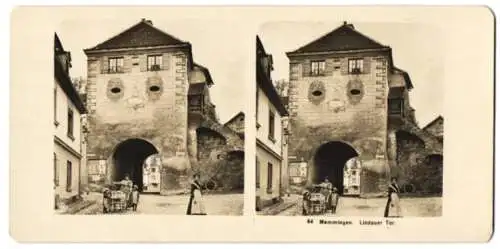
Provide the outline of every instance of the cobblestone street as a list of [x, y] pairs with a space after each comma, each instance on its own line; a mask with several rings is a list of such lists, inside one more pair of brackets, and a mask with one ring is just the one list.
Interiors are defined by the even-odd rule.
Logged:
[[[340, 197], [338, 206], [336, 216], [363, 216], [382, 217], [384, 212], [385, 206], [387, 199], [385, 198], [375, 198], [367, 199], [347, 197]], [[442, 212], [442, 197], [401, 197], [401, 205], [403, 216], [408, 217], [430, 217], [441, 216]], [[292, 195], [289, 197], [285, 198], [285, 202], [291, 202], [296, 204], [278, 214], [284, 216], [300, 216], [302, 212], [301, 196], [297, 195]], [[326, 214], [326, 216], [332, 216], [335, 214]]]
[[[140, 200], [136, 213], [129, 209], [125, 212], [116, 214], [154, 214], [177, 215], [185, 215], [189, 198], [189, 195], [180, 195], [166, 196], [147, 194], [143, 194], [140, 196]], [[213, 194], [203, 196], [205, 205], [205, 208], [208, 215], [242, 215], [243, 211], [243, 194]], [[85, 198], [97, 200], [96, 204], [80, 211], [78, 214], [103, 214], [102, 209], [102, 194], [98, 193], [92, 193]]]

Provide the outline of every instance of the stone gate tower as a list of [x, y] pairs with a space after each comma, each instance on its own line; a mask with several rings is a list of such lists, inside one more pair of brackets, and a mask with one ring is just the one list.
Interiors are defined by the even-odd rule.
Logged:
[[345, 23], [329, 33], [294, 51], [287, 53], [290, 63], [289, 105], [290, 113], [290, 126], [289, 157], [304, 160], [308, 165], [308, 183], [318, 183], [327, 178], [344, 194], [350, 194], [366, 196], [383, 194], [386, 190], [388, 181], [396, 166], [396, 147], [395, 132], [402, 127], [420, 136], [422, 133], [415, 124], [413, 110], [409, 105], [408, 91], [413, 87], [407, 73], [393, 66], [392, 49], [375, 41], [357, 31], [353, 25]]
[[[88, 59], [87, 106], [89, 110], [88, 121], [89, 132], [88, 137], [88, 161], [89, 167], [106, 164], [106, 182], [122, 180], [127, 175], [142, 188], [142, 167], [144, 159], [156, 153], [161, 157], [161, 192], [165, 193], [171, 190], [185, 189], [193, 165], [197, 162], [199, 150], [197, 136], [204, 136], [196, 131], [203, 126], [208, 130], [223, 133], [219, 128], [223, 126], [216, 121], [215, 107], [210, 101], [208, 89], [213, 83], [208, 69], [193, 62], [190, 43], [178, 39], [154, 27], [151, 21], [144, 19], [110, 39], [84, 51]], [[227, 138], [222, 134], [223, 141]]]

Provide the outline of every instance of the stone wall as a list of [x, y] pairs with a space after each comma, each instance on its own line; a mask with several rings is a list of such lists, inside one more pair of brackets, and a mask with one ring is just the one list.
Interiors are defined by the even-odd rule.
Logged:
[[201, 127], [197, 129], [197, 157], [198, 161], [212, 160], [221, 159], [223, 155], [224, 149], [225, 151], [226, 139], [222, 135], [217, 132], [207, 128]]
[[[111, 157], [114, 149], [119, 143], [131, 138], [138, 138], [149, 142], [154, 145], [162, 157], [163, 166], [162, 173], [162, 190], [170, 190], [182, 188], [186, 185], [187, 177], [181, 177], [189, 168], [189, 160], [187, 160], [187, 91], [188, 87], [187, 76], [187, 53], [182, 51], [157, 50], [153, 51], [129, 51], [123, 54], [110, 54], [88, 55], [87, 107], [89, 111], [88, 123], [89, 127], [88, 144], [89, 161], [101, 159], [106, 160]], [[113, 56], [124, 56], [124, 62], [123, 73], [107, 74], [107, 59]], [[164, 66], [160, 71], [146, 71], [147, 54], [162, 54]]]
[[[378, 194], [385, 192], [389, 173], [386, 155], [387, 123], [387, 113], [388, 57], [377, 54], [355, 54], [355, 58], [364, 58], [364, 73], [359, 75], [347, 74], [348, 68], [348, 57], [314, 57], [292, 58], [290, 62], [290, 78], [289, 97], [290, 121], [289, 156], [303, 158], [308, 161], [309, 167], [313, 167], [312, 159], [316, 151], [322, 144], [332, 141], [342, 141], [352, 146], [358, 153], [362, 162], [363, 172], [361, 176], [361, 189], [362, 195]], [[326, 59], [326, 70], [323, 76], [309, 76], [310, 61], [319, 59]]]

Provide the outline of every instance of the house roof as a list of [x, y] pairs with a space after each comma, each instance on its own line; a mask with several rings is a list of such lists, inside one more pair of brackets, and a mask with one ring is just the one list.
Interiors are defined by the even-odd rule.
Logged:
[[269, 99], [270, 101], [275, 107], [282, 116], [287, 116], [288, 112], [274, 86], [271, 79], [266, 74], [260, 62], [262, 56], [268, 56], [261, 42], [259, 37], [257, 35], [256, 40], [256, 54], [257, 58], [256, 63], [256, 71], [257, 87], [260, 87]]
[[199, 64], [195, 63], [194, 62], [194, 67], [197, 67], [201, 69], [205, 76], [207, 80], [207, 82], [206, 82], [208, 86], [212, 86], [214, 83], [209, 70], [205, 67]]
[[58, 57], [59, 54], [64, 53], [68, 53], [68, 60], [72, 60], [69, 56], [69, 52], [63, 50], [62, 44], [56, 32], [54, 38], [54, 77], [58, 80], [56, 80], [59, 85], [65, 93], [70, 100], [75, 106], [81, 114], [87, 113], [85, 106], [78, 92], [73, 85], [69, 75], [62, 64], [62, 63]]
[[239, 117], [243, 116], [244, 117], [245, 117], [244, 113], [241, 111], [238, 113], [230, 119], [228, 120], [230, 121], [228, 121], [223, 125], [227, 125], [232, 122]]
[[432, 121], [430, 122], [424, 127], [421, 129], [425, 130], [433, 125], [439, 121], [444, 121], [443, 117], [440, 115]]
[[365, 49], [390, 49], [390, 47], [386, 46], [359, 32], [355, 30], [354, 25], [344, 22], [344, 24], [330, 32], [311, 42], [305, 45], [294, 51], [288, 53], [286, 54], [308, 53], [334, 51], [356, 50]]
[[410, 78], [408, 73], [405, 71], [399, 68], [395, 67], [393, 67], [394, 71], [399, 73], [403, 74], [404, 80], [405, 78], [406, 88], [409, 90], [413, 89], [413, 85], [411, 81], [411, 78]]
[[102, 50], [106, 50], [124, 48], [149, 47], [178, 45], [181, 46], [190, 46], [190, 44], [175, 37], [153, 26], [152, 22], [143, 18], [140, 22], [99, 44], [93, 47], [83, 50], [86, 52]]
[[199, 95], [203, 94], [205, 89], [206, 83], [196, 83], [194, 84], [190, 84], [189, 87], [188, 91], [188, 95]]

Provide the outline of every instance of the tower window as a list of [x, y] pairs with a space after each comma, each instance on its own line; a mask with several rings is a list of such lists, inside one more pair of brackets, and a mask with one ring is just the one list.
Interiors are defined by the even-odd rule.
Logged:
[[325, 62], [324, 60], [322, 61], [312, 61], [311, 64], [311, 75], [315, 76], [324, 75], [325, 71]]
[[349, 70], [349, 74], [358, 74], [363, 73], [363, 59], [350, 59], [348, 62]]
[[269, 123], [268, 136], [271, 141], [275, 141], [275, 114], [271, 109], [269, 112]]
[[162, 69], [163, 61], [163, 56], [161, 55], [150, 55], [152, 56], [148, 56], [148, 66], [147, 64], [148, 71], [155, 71], [160, 70]]
[[389, 99], [389, 114], [393, 114], [402, 115], [403, 113], [403, 99], [397, 98], [399, 99]]
[[108, 72], [111, 73], [119, 73], [123, 72], [123, 66], [124, 64], [123, 57], [118, 57], [114, 58], [109, 58], [108, 61]]
[[72, 109], [70, 108], [68, 108], [67, 125], [67, 135], [72, 139], [74, 139], [73, 133], [74, 127], [74, 114]]

